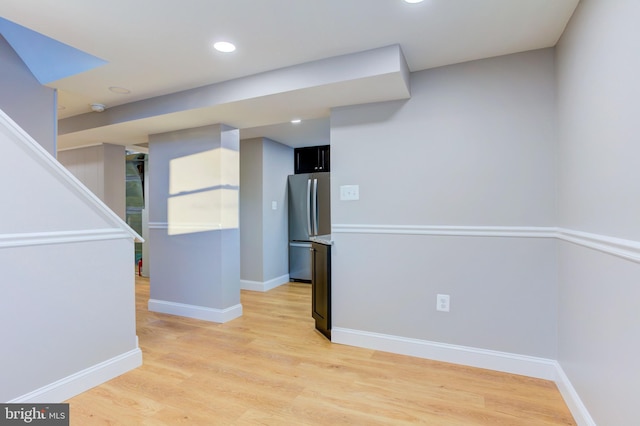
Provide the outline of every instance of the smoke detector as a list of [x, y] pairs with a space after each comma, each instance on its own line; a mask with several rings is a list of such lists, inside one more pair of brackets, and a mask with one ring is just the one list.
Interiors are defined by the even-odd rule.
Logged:
[[106, 108], [107, 107], [103, 104], [95, 103], [90, 105], [92, 111], [97, 112], [103, 112]]

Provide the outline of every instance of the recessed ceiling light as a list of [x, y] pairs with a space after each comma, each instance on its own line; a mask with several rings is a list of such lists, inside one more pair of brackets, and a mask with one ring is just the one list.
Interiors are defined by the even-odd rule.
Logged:
[[109, 87], [109, 89], [111, 92], [119, 94], [130, 94], [131, 92], [130, 90], [122, 87], [114, 86]]
[[422, 2], [424, 0], [404, 0], [406, 3], [413, 4]]
[[292, 124], [297, 124], [301, 122], [301, 119], [294, 119], [292, 120], [291, 121]]
[[221, 52], [228, 53], [235, 51], [236, 49], [235, 45], [229, 42], [223, 41], [219, 41], [221, 42], [217, 42], [213, 45], [215, 49]]

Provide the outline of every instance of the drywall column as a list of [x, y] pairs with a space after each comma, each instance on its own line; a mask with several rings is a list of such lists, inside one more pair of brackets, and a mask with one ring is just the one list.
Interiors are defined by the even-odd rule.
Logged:
[[239, 199], [239, 131], [224, 124], [203, 127], [172, 132], [150, 136], [149, 151], [149, 259], [151, 291], [149, 310], [217, 322], [226, 322], [241, 315], [240, 290]]

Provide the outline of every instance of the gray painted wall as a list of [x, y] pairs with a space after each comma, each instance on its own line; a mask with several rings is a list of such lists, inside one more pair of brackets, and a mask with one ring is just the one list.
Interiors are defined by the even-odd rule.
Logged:
[[[36, 163], [28, 157], [24, 160], [25, 152], [19, 145], [6, 143], [2, 148], [2, 155], [5, 162], [2, 167], [6, 169], [6, 178], [1, 188], [3, 200], [10, 200], [11, 208], [2, 209], [0, 224], [0, 234], [43, 232], [60, 232], [75, 231], [79, 229], [100, 229], [111, 226], [101, 215], [95, 215], [95, 208], [73, 192], [56, 190], [55, 185], [61, 185], [60, 179], [52, 179], [50, 171]], [[40, 186], [46, 190], [34, 192], [31, 186]]]
[[336, 161], [334, 195], [339, 185], [360, 184], [361, 200], [352, 203], [338, 202], [332, 211], [334, 223], [414, 224], [442, 225], [555, 226], [555, 100], [553, 49], [547, 49], [412, 73], [411, 79], [412, 98], [408, 100], [334, 109], [331, 116], [332, 170]]
[[[263, 176], [263, 237], [264, 271], [263, 281], [266, 281], [288, 275], [288, 215], [287, 176], [293, 173], [293, 149], [274, 141], [265, 138], [263, 144], [263, 157], [264, 161]], [[276, 205], [276, 211], [272, 207], [274, 201]]]
[[636, 138], [640, 129], [640, 123], [636, 115], [636, 98], [640, 93], [636, 80], [640, 61], [632, 52], [640, 46], [640, 42], [631, 17], [640, 10], [637, 2], [596, 0], [580, 3], [558, 47], [558, 72], [560, 132], [560, 225], [594, 233], [629, 239], [640, 240], [640, 227], [637, 213], [640, 209], [640, 200], [637, 196], [637, 186], [632, 184], [638, 177], [637, 147]]
[[58, 160], [121, 218], [125, 220], [126, 210], [126, 193], [125, 182], [126, 178], [125, 165], [125, 157], [126, 151], [124, 146], [108, 144], [100, 144], [102, 145], [67, 150], [58, 152]]
[[[137, 348], [135, 323], [134, 278], [132, 273], [133, 241], [114, 240], [4, 248], [0, 252], [0, 265], [6, 291], [0, 302], [0, 320], [5, 324], [13, 324], [3, 332], [3, 348], [0, 352], [0, 361], [3, 367], [0, 372], [0, 401], [9, 401], [91, 368], [100, 369], [98, 365]], [[75, 219], [78, 229], [82, 229], [82, 221], [75, 215], [69, 215], [69, 219]], [[112, 377], [101, 372], [103, 378], [96, 385]], [[68, 397], [87, 389], [82, 387]]]
[[[241, 141], [240, 162], [240, 211], [241, 245], [241, 279], [263, 284], [275, 279], [288, 275], [288, 229], [287, 176], [293, 173], [293, 149], [267, 138], [254, 138]], [[276, 210], [272, 209], [272, 202], [276, 202]]]
[[[640, 238], [640, 224], [638, 220], [640, 208], [640, 168], [638, 164], [640, 149], [637, 140], [640, 129], [637, 104], [639, 89], [640, 59], [636, 53], [640, 48], [637, 18], [640, 14], [640, 2], [627, 1], [593, 0], [580, 3], [557, 48], [558, 103], [559, 107], [559, 174], [560, 225], [569, 229], [630, 240], [637, 245]], [[637, 397], [640, 393], [638, 360], [640, 356], [640, 318], [638, 307], [640, 299], [640, 264], [610, 254], [563, 242], [560, 247], [559, 310], [559, 361], [598, 425], [629, 425], [638, 423]]]
[[[340, 108], [331, 111], [332, 176], [332, 220], [337, 231], [342, 225], [373, 225], [392, 229], [386, 234], [364, 231], [334, 232], [333, 271], [333, 326], [555, 359], [557, 352], [557, 298], [556, 241], [547, 238], [462, 236], [437, 236], [393, 230], [393, 226], [554, 226], [556, 222], [555, 182], [556, 177], [554, 51], [547, 49], [412, 73], [410, 100]], [[340, 185], [360, 185], [360, 201], [339, 201]], [[451, 294], [451, 313], [435, 311], [437, 293]]]
[[27, 67], [3, 37], [0, 34], [0, 95], [0, 108], [27, 132], [33, 138], [53, 156], [56, 156], [57, 108], [56, 92], [52, 89], [41, 85], [31, 73]]
[[240, 236], [241, 258], [241, 280], [245, 280], [257, 282], [262, 282], [264, 277], [263, 246], [263, 226], [262, 222], [263, 206], [262, 186], [263, 156], [262, 138], [247, 139], [240, 142]]

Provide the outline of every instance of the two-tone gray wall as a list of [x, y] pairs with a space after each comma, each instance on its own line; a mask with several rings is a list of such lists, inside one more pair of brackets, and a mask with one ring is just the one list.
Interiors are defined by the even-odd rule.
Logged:
[[[125, 224], [116, 220], [72, 179], [61, 172], [62, 166], [23, 141], [0, 123], [0, 173], [3, 183], [0, 193], [6, 205], [0, 214], [0, 266], [3, 295], [0, 299], [0, 320], [7, 325], [0, 354], [0, 401], [27, 402], [43, 401], [52, 402], [61, 401], [140, 365], [142, 359], [135, 333], [135, 305], [131, 260], [133, 253], [133, 238]], [[52, 156], [56, 156], [57, 105], [55, 91], [40, 84], [2, 36], [0, 36], [0, 108], [32, 138]], [[111, 204], [117, 195], [103, 192], [103, 199]], [[108, 180], [115, 176], [103, 176]]]
[[[557, 243], [547, 231], [556, 224], [556, 178], [554, 50], [546, 49], [412, 73], [411, 100], [337, 108], [331, 113], [332, 174], [332, 218], [335, 243], [333, 257], [333, 329], [351, 335], [354, 343], [369, 333], [554, 359], [557, 354]], [[340, 185], [359, 185], [359, 201], [340, 201]], [[450, 313], [436, 311], [436, 294], [451, 295]]]
[[561, 242], [559, 249], [559, 362], [598, 425], [629, 425], [638, 423], [637, 397], [640, 393], [640, 339], [640, 252], [640, 155], [638, 110], [640, 63], [640, 33], [637, 22], [640, 11], [640, 3], [632, 1], [591, 0], [581, 2], [557, 48], [559, 132], [559, 224], [578, 239], [574, 242]]
[[0, 108], [4, 111], [32, 137], [52, 155], [56, 156], [57, 108], [56, 92], [52, 89], [41, 85], [29, 70], [5, 39], [0, 34]]
[[244, 289], [264, 291], [288, 281], [288, 251], [287, 176], [293, 173], [293, 149], [267, 138], [255, 138], [242, 141], [240, 151], [240, 218], [241, 240], [241, 282]]
[[62, 401], [140, 365], [142, 358], [137, 343], [135, 324], [135, 295], [131, 261], [134, 249], [134, 233], [109, 209], [34, 141], [26, 136], [0, 112], [0, 196], [6, 203], [0, 214], [0, 278], [2, 293], [0, 300], [0, 321], [4, 326], [0, 348], [0, 401], [23, 402], [57, 402]]

